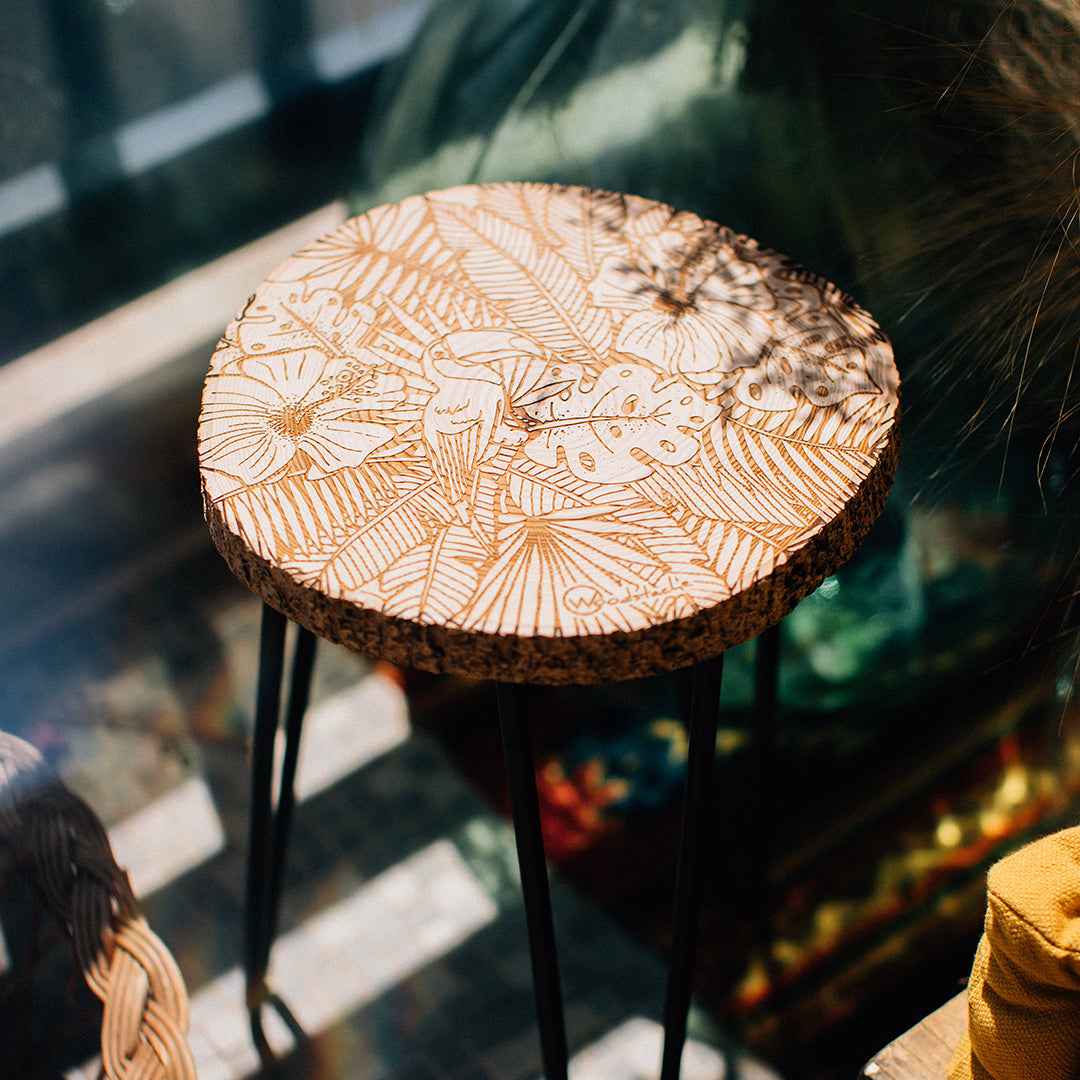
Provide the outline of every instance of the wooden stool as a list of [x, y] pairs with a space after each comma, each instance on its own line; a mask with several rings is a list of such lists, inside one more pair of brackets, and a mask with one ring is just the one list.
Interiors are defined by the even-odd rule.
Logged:
[[[403, 666], [497, 680], [547, 1079], [566, 1076], [566, 1048], [530, 743], [515, 702], [514, 683], [584, 684], [627, 679], [696, 665], [686, 803], [665, 1024], [664, 1080], [677, 1076], [690, 993], [702, 813], [712, 775], [722, 652], [774, 625], [854, 551], [883, 505], [897, 457], [898, 380], [889, 345], [873, 321], [836, 288], [740, 235], [649, 200], [574, 188], [505, 183], [411, 197], [353, 219], [286, 262], [259, 288], [215, 352], [205, 387], [199, 437], [206, 514], [214, 540], [236, 575], [266, 601], [255, 747], [247, 969], [256, 1037], [291, 805], [291, 779], [316, 635]], [[284, 615], [302, 626], [287, 718], [287, 748], [276, 808], [270, 794], [285, 626]]]

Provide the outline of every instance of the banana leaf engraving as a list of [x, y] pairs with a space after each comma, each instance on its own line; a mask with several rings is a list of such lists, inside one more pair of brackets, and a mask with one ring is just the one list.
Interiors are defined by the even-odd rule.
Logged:
[[456, 522], [434, 531], [430, 545], [420, 546], [402, 555], [381, 575], [381, 590], [387, 597], [387, 614], [408, 617], [417, 610], [429, 613], [433, 620], [442, 623], [453, 623], [472, 601], [479, 579], [478, 566], [487, 553], [468, 529]]
[[591, 304], [585, 284], [558, 251], [542, 242], [529, 228], [483, 209], [466, 216], [452, 204], [444, 208], [436, 204], [439, 232], [449, 246], [461, 253], [461, 263], [468, 277], [505, 312], [514, 325], [568, 360], [596, 360], [607, 355], [611, 338], [611, 321], [608, 312]]

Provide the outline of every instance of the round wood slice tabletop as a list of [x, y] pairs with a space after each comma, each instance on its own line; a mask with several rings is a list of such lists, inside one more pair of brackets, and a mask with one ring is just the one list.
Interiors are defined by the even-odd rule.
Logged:
[[213, 539], [237, 576], [275, 608], [319, 635], [371, 656], [426, 670], [526, 682], [594, 683], [671, 670], [719, 653], [773, 625], [852, 553], [882, 508], [898, 456], [898, 378], [890, 346], [873, 320], [835, 287], [749, 239], [700, 218], [642, 198], [538, 184], [495, 184], [418, 195], [354, 218], [284, 263], [257, 291], [216, 349], [205, 385], [198, 438], [205, 505]]

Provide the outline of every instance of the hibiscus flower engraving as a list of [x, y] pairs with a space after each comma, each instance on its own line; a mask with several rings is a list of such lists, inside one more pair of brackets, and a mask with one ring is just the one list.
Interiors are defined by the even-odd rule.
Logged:
[[669, 228], [640, 242], [640, 260], [635, 264], [617, 256], [606, 256], [589, 288], [594, 302], [600, 306], [630, 311], [622, 324], [615, 349], [648, 361], [700, 385], [715, 385], [735, 370], [755, 365], [770, 336], [770, 323], [759, 311], [772, 309], [776, 303], [758, 266], [739, 258], [733, 248], [716, 237], [695, 239]]
[[306, 458], [306, 476], [318, 480], [340, 469], [359, 466], [373, 450], [389, 442], [396, 435], [393, 427], [354, 415], [364, 411], [389, 408], [404, 398], [404, 382], [399, 376], [370, 371], [365, 379], [353, 380], [345, 391], [327, 370], [331, 363], [321, 350], [310, 348], [241, 359], [214, 377], [214, 393], [208, 396], [200, 422], [200, 450], [205, 465], [251, 486], [279, 476], [302, 451]]

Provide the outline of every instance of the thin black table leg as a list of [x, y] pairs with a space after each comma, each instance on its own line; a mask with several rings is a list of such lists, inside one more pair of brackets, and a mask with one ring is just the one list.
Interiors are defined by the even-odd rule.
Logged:
[[245, 905], [244, 952], [247, 1004], [255, 1042], [264, 1061], [271, 1055], [262, 1029], [261, 1008], [271, 997], [266, 985], [266, 974], [277, 921], [284, 865], [293, 810], [295, 805], [294, 782], [304, 713], [307, 705], [316, 645], [315, 635], [300, 627], [295, 648], [285, 723], [285, 742], [275, 801], [274, 780], [275, 749], [280, 717], [287, 619], [264, 604], [260, 644], [260, 656], [252, 766], [252, 795]]
[[705, 841], [708, 836], [723, 660], [722, 656], [700, 663], [694, 667], [689, 724], [689, 742], [681, 837], [678, 859], [672, 938], [664, 1013], [664, 1041], [660, 1080], [678, 1080], [692, 989], [700, 900], [700, 889], [704, 859], [709, 846]]
[[295, 648], [290, 693], [285, 720], [285, 742], [279, 778], [277, 806], [276, 805], [267, 872], [268, 891], [265, 930], [259, 962], [264, 974], [269, 960], [269, 954], [276, 931], [282, 882], [292, 818], [295, 805], [295, 779], [303, 720], [308, 702], [317, 638], [309, 631], [299, 626]]
[[249, 843], [244, 920], [244, 961], [249, 1011], [257, 1009], [261, 1003], [265, 970], [262, 961], [266, 928], [266, 893], [269, 840], [273, 826], [273, 770], [276, 733], [278, 727], [287, 619], [269, 606], [263, 605], [252, 763], [252, 790], [249, 829]]
[[520, 705], [520, 686], [498, 682], [496, 690], [527, 924], [545, 1080], [566, 1080], [568, 1063], [564, 1016], [548, 878], [535, 780], [535, 769], [529, 733]]

